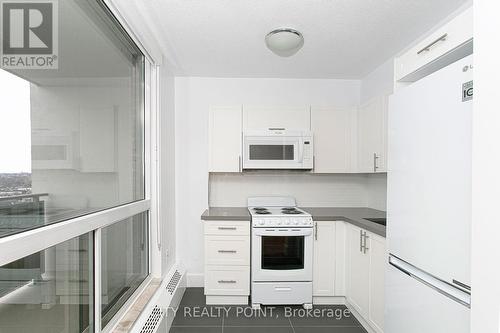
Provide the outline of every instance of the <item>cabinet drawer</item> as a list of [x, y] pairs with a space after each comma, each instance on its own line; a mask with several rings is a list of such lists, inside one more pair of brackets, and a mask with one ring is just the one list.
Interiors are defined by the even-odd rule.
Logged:
[[418, 44], [396, 59], [395, 64], [395, 76], [397, 81], [414, 81], [419, 78], [411, 74], [464, 44], [473, 38], [473, 13], [471, 7], [442, 27], [437, 30]]
[[238, 265], [242, 266], [250, 264], [250, 240], [249, 236], [217, 236], [209, 235], [205, 237], [205, 265]]
[[249, 295], [250, 283], [250, 275], [249, 266], [206, 266], [205, 275], [205, 295]]
[[251, 221], [204, 221], [205, 231], [205, 235], [250, 235], [250, 227]]

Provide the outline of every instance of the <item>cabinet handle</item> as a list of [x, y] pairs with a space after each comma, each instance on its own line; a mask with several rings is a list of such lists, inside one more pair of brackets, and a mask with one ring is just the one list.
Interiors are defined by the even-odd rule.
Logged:
[[237, 253], [237, 251], [235, 250], [218, 250], [218, 253]]
[[364, 231], [360, 230], [360, 252], [363, 252], [363, 232]]
[[364, 234], [364, 249], [363, 253], [366, 254], [367, 250], [369, 250], [369, 248], [367, 246], [367, 240], [369, 237], [365, 231]]
[[221, 284], [234, 284], [237, 282], [234, 280], [219, 280], [218, 283]]
[[318, 238], [318, 229], [317, 222], [315, 222], [315, 240], [319, 239]]
[[235, 227], [218, 227], [218, 230], [237, 230], [237, 228]]
[[375, 154], [374, 152], [373, 157], [373, 162], [374, 172], [377, 172], [378, 167], [379, 169], [377, 161], [379, 157], [376, 152]]
[[441, 36], [429, 44], [419, 51], [417, 53], [418, 55], [424, 52], [430, 51], [430, 48], [436, 44], [441, 41], [445, 41], [448, 35], [446, 32], [445, 34]]

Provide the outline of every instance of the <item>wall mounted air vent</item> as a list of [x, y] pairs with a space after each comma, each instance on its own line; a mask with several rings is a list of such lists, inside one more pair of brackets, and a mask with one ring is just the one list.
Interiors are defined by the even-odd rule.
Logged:
[[179, 272], [179, 271], [176, 270], [172, 276], [166, 287], [167, 292], [171, 295], [173, 294], [182, 276]]
[[156, 305], [153, 309], [151, 313], [143, 327], [140, 332], [141, 333], [155, 333], [157, 329], [160, 325], [163, 318], [163, 312], [160, 308], [160, 307]]

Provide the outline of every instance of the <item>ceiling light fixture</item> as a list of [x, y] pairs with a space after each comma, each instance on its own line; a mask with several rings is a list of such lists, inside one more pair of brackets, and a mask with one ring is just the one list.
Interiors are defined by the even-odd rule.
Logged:
[[304, 43], [304, 39], [302, 35], [299, 31], [289, 28], [281, 28], [273, 30], [266, 35], [265, 40], [267, 47], [274, 53], [282, 57], [288, 57], [293, 55], [299, 51], [302, 47]]

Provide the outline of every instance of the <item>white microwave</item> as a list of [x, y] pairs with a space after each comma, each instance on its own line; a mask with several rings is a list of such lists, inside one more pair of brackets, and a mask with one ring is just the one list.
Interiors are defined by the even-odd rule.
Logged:
[[282, 129], [272, 128], [267, 130], [259, 130], [247, 131], [243, 133], [243, 161], [242, 166], [244, 170], [259, 169], [294, 169], [309, 170], [313, 169], [313, 134], [309, 131], [286, 130]]

